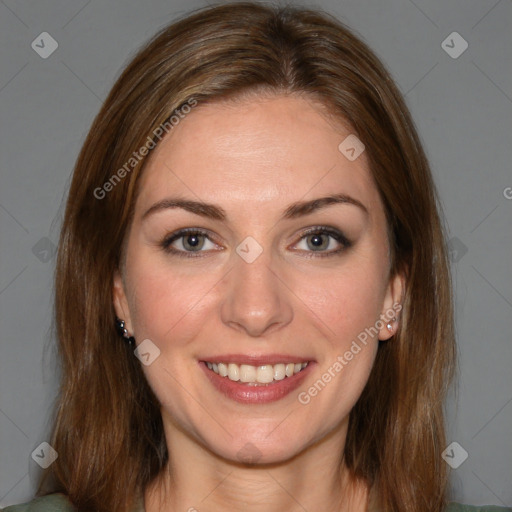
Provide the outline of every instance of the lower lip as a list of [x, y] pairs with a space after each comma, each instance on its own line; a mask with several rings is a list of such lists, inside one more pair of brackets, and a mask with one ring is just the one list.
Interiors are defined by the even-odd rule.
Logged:
[[208, 368], [205, 362], [200, 361], [199, 364], [214, 387], [229, 398], [237, 402], [247, 404], [253, 404], [268, 403], [280, 400], [298, 388], [309, 373], [314, 363], [310, 361], [307, 366], [299, 372], [290, 377], [286, 377], [282, 380], [273, 382], [266, 385], [254, 386], [250, 386], [239, 381], [232, 381], [227, 377], [223, 377]]

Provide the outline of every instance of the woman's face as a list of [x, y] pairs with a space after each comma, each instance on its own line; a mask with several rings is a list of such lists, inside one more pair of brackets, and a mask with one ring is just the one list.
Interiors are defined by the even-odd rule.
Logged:
[[267, 98], [256, 97], [235, 103], [199, 105], [157, 145], [142, 176], [132, 224], [127, 239], [124, 274], [113, 282], [116, 312], [136, 338], [147, 380], [159, 399], [167, 437], [178, 431], [199, 446], [230, 460], [277, 462], [294, 456], [335, 431], [344, 432], [350, 411], [364, 388], [376, 356], [379, 341], [391, 337], [387, 325], [392, 305], [400, 299], [402, 281], [397, 277], [391, 280], [385, 213], [369, 171], [365, 153], [356, 158], [349, 139], [339, 148], [351, 131], [329, 123], [312, 101], [295, 96]]

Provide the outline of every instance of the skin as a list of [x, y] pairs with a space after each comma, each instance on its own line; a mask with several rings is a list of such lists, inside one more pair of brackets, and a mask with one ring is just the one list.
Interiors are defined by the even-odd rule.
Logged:
[[[306, 406], [298, 402], [297, 393], [308, 390], [366, 328], [374, 325], [401, 297], [404, 284], [402, 276], [391, 277], [385, 212], [364, 154], [350, 162], [337, 148], [351, 130], [329, 120], [312, 100], [297, 96], [256, 96], [233, 102], [214, 103], [196, 107], [155, 149], [141, 178], [133, 222], [127, 234], [126, 257], [122, 272], [116, 272], [113, 289], [115, 310], [139, 343], [148, 338], [160, 349], [160, 356], [142, 370], [159, 399], [171, 464], [145, 492], [146, 511], [227, 510], [264, 511], [342, 510], [367, 511], [368, 491], [363, 483], [351, 479], [344, 465], [343, 455], [349, 414], [363, 390], [373, 366], [379, 342], [393, 335], [385, 325]], [[271, 404], [239, 404], [216, 391], [196, 363], [203, 357], [230, 353], [257, 354], [288, 353], [317, 362], [300, 389]], [[181, 257], [165, 252], [160, 243], [173, 232], [186, 227], [209, 231], [198, 257]], [[219, 205], [227, 214], [225, 222], [204, 217], [180, 208], [163, 209], [142, 219], [143, 213], [160, 200], [175, 196]], [[333, 204], [292, 220], [279, 218], [290, 204], [335, 194], [344, 193], [362, 202], [368, 212], [352, 204]], [[352, 243], [350, 248], [323, 234], [324, 248], [318, 251], [303, 231], [314, 226], [329, 226], [342, 232]], [[248, 235], [254, 238], [264, 250], [254, 262], [246, 263], [235, 250]], [[253, 465], [242, 464], [236, 454], [249, 442], [258, 449], [259, 460]], [[185, 251], [186, 237], [173, 242], [174, 249]]]

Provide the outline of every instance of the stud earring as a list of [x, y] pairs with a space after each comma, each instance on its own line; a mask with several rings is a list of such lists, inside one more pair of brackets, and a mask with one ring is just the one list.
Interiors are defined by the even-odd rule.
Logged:
[[133, 336], [129, 336], [128, 332], [125, 326], [125, 321], [120, 319], [116, 318], [116, 330], [119, 336], [123, 338], [130, 347], [133, 347], [135, 344], [135, 339]]
[[389, 323], [388, 321], [387, 326], [387, 328], [391, 333], [394, 329], [394, 327], [392, 323], [391, 322], [396, 322], [396, 317], [393, 317]]

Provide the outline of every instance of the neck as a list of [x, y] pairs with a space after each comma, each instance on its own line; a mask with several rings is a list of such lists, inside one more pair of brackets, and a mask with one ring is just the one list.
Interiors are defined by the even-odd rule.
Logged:
[[276, 463], [247, 465], [220, 457], [182, 431], [174, 428], [166, 428], [166, 438], [170, 456], [168, 465], [146, 490], [144, 498], [146, 512], [172, 512], [176, 511], [203, 512], [218, 512], [228, 510], [242, 510], [246, 512], [281, 512], [285, 510], [292, 512], [303, 512], [307, 510], [323, 510], [327, 512], [367, 512], [368, 489], [365, 484], [353, 478], [345, 465], [342, 455], [346, 436], [345, 424], [290, 459]]

